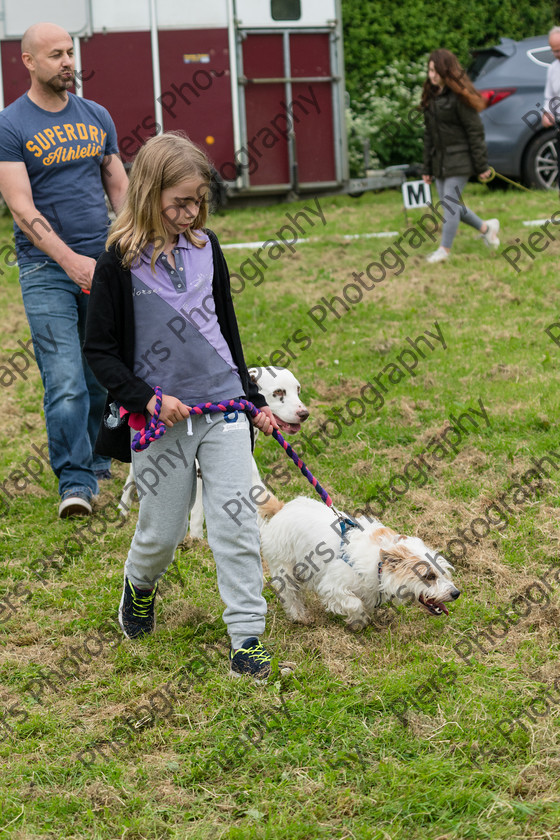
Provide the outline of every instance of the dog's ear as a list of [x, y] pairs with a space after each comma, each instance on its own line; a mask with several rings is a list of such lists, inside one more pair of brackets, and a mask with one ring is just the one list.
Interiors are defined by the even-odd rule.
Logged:
[[414, 557], [406, 546], [397, 544], [395, 544], [387, 549], [380, 549], [380, 557], [382, 561], [393, 564], [397, 564], [409, 562], [414, 559]]
[[260, 377], [262, 372], [262, 368], [252, 367], [248, 369], [249, 376], [252, 382], [258, 385], [258, 381]]
[[402, 561], [402, 557], [396, 556], [394, 552], [390, 550], [380, 549], [380, 557], [383, 562], [391, 563], [396, 564]]

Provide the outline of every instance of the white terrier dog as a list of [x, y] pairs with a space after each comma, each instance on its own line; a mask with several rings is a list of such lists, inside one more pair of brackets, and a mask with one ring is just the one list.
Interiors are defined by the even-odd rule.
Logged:
[[[301, 425], [309, 416], [309, 411], [300, 399], [301, 385], [289, 369], [281, 367], [252, 367], [248, 369], [251, 378], [265, 398], [274, 415], [281, 432], [288, 434], [295, 434], [300, 431]], [[190, 515], [189, 526], [190, 537], [202, 540], [204, 519], [202, 500], [202, 481], [199, 475], [197, 482], [197, 489], [196, 498]], [[252, 487], [261, 484], [261, 480], [256, 462], [253, 457], [252, 462]], [[255, 442], [259, 431], [254, 428]]]
[[265, 398], [275, 417], [281, 432], [295, 434], [299, 432], [302, 424], [309, 416], [309, 411], [301, 401], [300, 396], [301, 385], [288, 368], [270, 366], [268, 367], [249, 367], [249, 375]]
[[272, 576], [270, 583], [291, 620], [309, 624], [310, 617], [302, 592], [315, 591], [326, 610], [344, 617], [350, 629], [361, 629], [369, 622], [375, 608], [392, 599], [405, 604], [416, 603], [432, 615], [449, 614], [445, 603], [457, 599], [460, 593], [449, 576], [453, 568], [445, 558], [429, 549], [420, 538], [400, 535], [377, 520], [362, 516], [356, 520], [358, 526], [350, 527], [341, 535], [340, 522], [323, 502], [301, 497], [285, 504], [272, 496], [259, 509], [262, 555], [267, 562]]
[[[300, 399], [300, 383], [288, 368], [270, 366], [249, 368], [250, 377], [264, 396], [275, 417], [281, 432], [294, 435], [300, 430], [301, 424], [309, 417], [309, 411]], [[190, 516], [189, 533], [193, 538], [202, 538], [204, 518], [202, 502], [202, 481], [199, 474], [196, 496]], [[135, 490], [133, 465], [131, 465], [129, 473], [118, 508], [124, 517], [128, 515]], [[257, 466], [253, 458], [253, 485], [261, 483]], [[255, 429], [255, 439], [258, 430]]]

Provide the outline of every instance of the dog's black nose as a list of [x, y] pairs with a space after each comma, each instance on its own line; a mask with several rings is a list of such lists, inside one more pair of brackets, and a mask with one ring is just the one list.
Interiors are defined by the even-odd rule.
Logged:
[[451, 596], [453, 600], [455, 600], [461, 595], [460, 590], [456, 589], [455, 589], [451, 592]]
[[301, 410], [297, 412], [298, 419], [299, 418], [302, 422], [305, 421], [309, 416], [309, 411], [307, 410]]

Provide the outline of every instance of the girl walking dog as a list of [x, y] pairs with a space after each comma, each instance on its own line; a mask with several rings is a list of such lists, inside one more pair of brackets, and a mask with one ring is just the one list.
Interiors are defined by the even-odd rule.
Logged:
[[[474, 174], [483, 180], [489, 178], [492, 172], [488, 165], [483, 126], [478, 113], [486, 107], [485, 101], [472, 84], [454, 54], [444, 48], [431, 53], [428, 64], [428, 76], [424, 84], [421, 103], [425, 120], [423, 180], [430, 185], [435, 177], [436, 187], [440, 200], [445, 204], [441, 246], [426, 258], [429, 263], [436, 263], [448, 259], [460, 220], [480, 231], [486, 244], [496, 249], [500, 244], [498, 233], [500, 225], [497, 219], [483, 221], [463, 204], [456, 204], [469, 178]], [[454, 199], [455, 203], [445, 205], [446, 197]]]
[[[177, 546], [184, 537], [196, 486], [195, 456], [203, 476], [203, 495], [209, 541], [216, 563], [219, 592], [226, 606], [223, 616], [231, 641], [230, 672], [234, 677], [246, 673], [263, 680], [269, 675], [271, 657], [258, 639], [265, 627], [266, 602], [262, 595], [263, 580], [256, 515], [246, 508], [240, 512], [241, 526], [236, 525], [222, 507], [237, 495], [246, 498], [252, 483], [252, 429], [246, 413], [191, 415], [189, 405], [248, 397], [260, 410], [252, 423], [268, 435], [277, 425], [261, 394], [248, 377], [231, 297], [228, 270], [215, 233], [203, 229], [207, 218], [207, 195], [211, 173], [206, 155], [185, 137], [170, 132], [152, 138], [140, 149], [132, 168], [126, 201], [111, 229], [106, 250], [97, 263], [91, 291], [84, 351], [96, 377], [109, 393], [96, 451], [132, 463], [137, 478], [156, 463], [162, 477], [156, 490], [141, 497], [138, 522], [125, 565], [119, 622], [127, 638], [135, 639], [151, 633], [155, 627], [154, 604], [158, 582], [172, 561]], [[131, 425], [140, 429], [155, 409], [157, 384], [163, 391], [160, 417], [168, 431], [145, 452], [131, 453]]]

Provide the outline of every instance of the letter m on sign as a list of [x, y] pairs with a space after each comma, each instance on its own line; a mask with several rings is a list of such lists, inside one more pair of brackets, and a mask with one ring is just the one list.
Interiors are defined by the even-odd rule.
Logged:
[[430, 187], [422, 180], [417, 181], [410, 181], [402, 183], [402, 189], [404, 205], [406, 209], [411, 209], [419, 207], [427, 206], [431, 199]]

